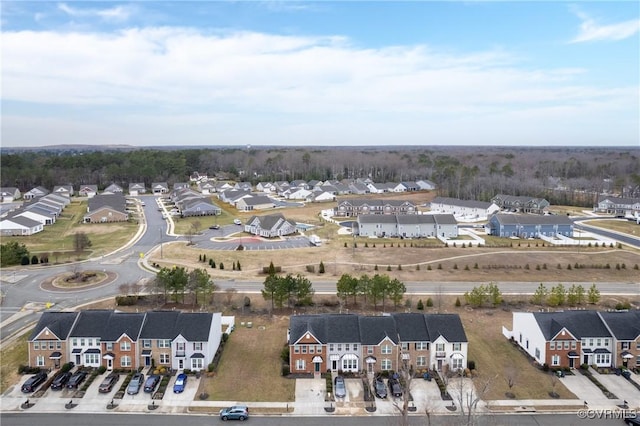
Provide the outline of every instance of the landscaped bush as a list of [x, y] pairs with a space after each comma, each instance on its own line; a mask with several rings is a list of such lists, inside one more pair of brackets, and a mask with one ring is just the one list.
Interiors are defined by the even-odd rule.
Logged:
[[138, 296], [132, 295], [128, 295], [126, 296], [116, 296], [116, 305], [121, 306], [132, 306], [137, 304], [138, 300]]

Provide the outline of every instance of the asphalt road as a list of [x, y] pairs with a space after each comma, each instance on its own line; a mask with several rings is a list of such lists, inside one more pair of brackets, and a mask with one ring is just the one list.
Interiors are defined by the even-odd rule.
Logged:
[[[158, 210], [158, 206], [153, 196], [138, 197], [145, 201], [144, 218], [146, 225], [142, 234], [130, 245], [112, 253], [82, 262], [79, 266], [82, 269], [96, 269], [114, 273], [116, 278], [111, 282], [95, 288], [70, 292], [49, 292], [41, 289], [40, 284], [51, 276], [70, 271], [77, 267], [69, 264], [56, 266], [42, 266], [6, 269], [1, 272], [0, 287], [3, 297], [0, 313], [0, 339], [2, 340], [24, 327], [38, 320], [39, 313], [13, 316], [32, 304], [53, 303], [56, 309], [70, 308], [118, 294], [120, 285], [138, 283], [143, 286], [148, 280], [153, 279], [154, 274], [140, 267], [138, 260], [144, 255], [168, 242], [183, 238], [167, 235], [167, 222]], [[405, 283], [408, 294], [462, 294], [478, 284], [473, 282], [425, 282], [413, 281]], [[602, 294], [640, 295], [640, 279], [632, 282], [599, 282], [598, 286]], [[496, 282], [503, 294], [533, 294], [539, 282]], [[263, 281], [229, 281], [215, 281], [221, 289], [233, 288], [240, 292], [259, 293], [263, 286]], [[202, 235], [193, 237], [194, 243], [205, 246], [211, 243], [210, 239], [216, 232], [225, 235], [236, 232], [238, 225], [227, 225], [218, 230], [208, 230], [209, 218], [203, 218], [203, 227], [207, 226]], [[328, 276], [326, 280], [312, 282], [316, 293], [335, 294], [337, 277]], [[306, 239], [295, 238], [281, 243], [282, 248], [297, 244], [308, 245]], [[625, 237], [613, 232], [609, 238], [621, 239]], [[628, 238], [640, 246], [640, 239]], [[562, 283], [569, 287], [574, 283]], [[580, 227], [588, 225], [575, 224]], [[258, 246], [264, 243], [254, 243]], [[242, 245], [249, 245], [248, 241]]]
[[[74, 413], [70, 415], [66, 414], [40, 414], [23, 412], [21, 413], [1, 413], [0, 419], [3, 426], [30, 426], [37, 425], [58, 426], [111, 426], [115, 424], [122, 426], [173, 426], [177, 425], [186, 426], [209, 426], [213, 424], [227, 424], [215, 416], [154, 414], [92, 414]], [[486, 416], [479, 418], [478, 424], [482, 426], [580, 426], [623, 425], [622, 421], [618, 419], [598, 419], [594, 420], [584, 419], [579, 419], [577, 415], [563, 414], [543, 415], [520, 414], [514, 415]], [[372, 416], [352, 417], [336, 417], [332, 416], [318, 417], [277, 417], [252, 417], [246, 422], [250, 424], [258, 424], [268, 426], [287, 425], [322, 426], [332, 425], [361, 426], [394, 425], [399, 423], [399, 419], [395, 417]], [[449, 426], [465, 424], [459, 416], [432, 416], [431, 424], [435, 426]], [[410, 425], [428, 425], [427, 419], [423, 417], [410, 417]]]
[[[604, 236], [611, 239], [616, 240], [637, 248], [640, 248], [640, 238], [634, 237], [629, 235], [611, 231], [605, 230], [601, 228], [592, 226], [581, 222], [586, 221], [598, 220], [600, 218], [576, 218], [574, 220], [575, 228], [586, 231], [596, 234]], [[613, 218], [601, 218], [601, 220], [607, 219], [610, 220]], [[640, 232], [640, 225], [638, 225], [638, 229]]]

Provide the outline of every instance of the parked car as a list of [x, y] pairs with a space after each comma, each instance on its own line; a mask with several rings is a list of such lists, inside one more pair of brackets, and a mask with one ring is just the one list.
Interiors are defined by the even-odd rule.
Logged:
[[242, 225], [242, 223], [240, 219], [234, 219], [234, 224], [238, 225]]
[[238, 420], [243, 421], [249, 418], [249, 408], [244, 405], [236, 405], [220, 410], [220, 417], [223, 421], [230, 420]]
[[127, 394], [132, 395], [139, 393], [140, 389], [142, 386], [144, 382], [144, 374], [142, 373], [135, 373], [132, 377], [128, 385], [127, 390]]
[[374, 380], [374, 387], [375, 395], [380, 398], [383, 399], [387, 398], [387, 392], [386, 387], [383, 380], [381, 376], [376, 376]]
[[401, 385], [397, 377], [392, 377], [388, 379], [388, 384], [389, 390], [392, 396], [397, 397], [401, 397], [403, 392], [402, 389]]
[[629, 426], [640, 426], [640, 414], [633, 414], [633, 417], [626, 417], [624, 420], [626, 425]]
[[346, 388], [344, 378], [341, 376], [336, 376], [335, 380], [334, 381], [334, 393], [336, 397], [340, 398], [344, 398], [346, 395]]
[[160, 381], [161, 377], [160, 375], [157, 375], [153, 374], [155, 375], [150, 375], [147, 379], [144, 385], [144, 392], [148, 393], [152, 393], [153, 392]]
[[113, 388], [114, 385], [118, 382], [119, 378], [119, 374], [115, 373], [111, 373], [100, 383], [98, 391], [101, 393], [106, 393], [110, 392]]
[[220, 228], [220, 226], [216, 224], [215, 224], [211, 226], [210, 225], [209, 229], [216, 230]]
[[186, 374], [182, 373], [178, 374], [174, 383], [173, 390], [174, 393], [181, 393], [184, 391], [187, 381], [188, 377]]
[[82, 382], [86, 379], [87, 375], [88, 375], [86, 371], [79, 370], [71, 376], [71, 377], [67, 383], [67, 388], [72, 389], [77, 389]]
[[66, 371], [68, 372], [64, 372], [57, 375], [51, 385], [51, 389], [54, 390], [60, 390], [64, 388], [72, 376], [72, 372]]
[[30, 393], [35, 391], [39, 385], [46, 381], [47, 377], [47, 373], [45, 371], [41, 371], [27, 379], [20, 390], [24, 393]]

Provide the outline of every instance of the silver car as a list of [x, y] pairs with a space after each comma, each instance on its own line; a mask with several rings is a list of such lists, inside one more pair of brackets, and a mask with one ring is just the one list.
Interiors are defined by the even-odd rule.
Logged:
[[144, 382], [144, 374], [142, 373], [135, 373], [131, 379], [127, 388], [127, 394], [131, 395], [138, 394]]

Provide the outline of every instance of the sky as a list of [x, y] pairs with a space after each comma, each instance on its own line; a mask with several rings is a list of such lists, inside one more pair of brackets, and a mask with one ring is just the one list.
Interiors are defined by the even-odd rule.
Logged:
[[63, 144], [158, 146], [174, 145], [387, 146], [424, 145], [573, 146], [640, 146], [640, 1], [409, 1], [136, 1], [132, 2], [62, 1], [1, 1], [1, 147], [34, 147]]

